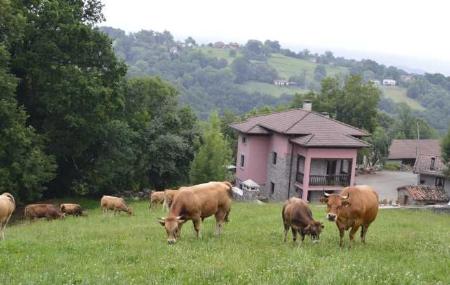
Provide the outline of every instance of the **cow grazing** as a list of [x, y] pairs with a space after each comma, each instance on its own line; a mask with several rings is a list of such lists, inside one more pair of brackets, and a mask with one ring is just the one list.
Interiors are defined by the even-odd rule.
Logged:
[[4, 240], [4, 231], [9, 221], [11, 216], [15, 209], [15, 200], [12, 194], [6, 192], [0, 195], [0, 240]]
[[164, 191], [155, 191], [150, 193], [149, 209], [156, 206], [157, 205], [161, 204], [161, 206], [164, 202]]
[[210, 182], [208, 183], [200, 184], [189, 187], [183, 187], [175, 197], [169, 211], [168, 217], [159, 219], [159, 223], [164, 226], [167, 234], [167, 240], [169, 244], [174, 244], [180, 235], [182, 224], [191, 219], [198, 239], [200, 236], [200, 231], [202, 220], [210, 216], [215, 215], [216, 221], [216, 234], [220, 235], [224, 222], [228, 222], [228, 217], [231, 207], [232, 185], [228, 182]]
[[293, 197], [295, 198], [291, 198], [285, 202], [282, 211], [282, 216], [284, 227], [284, 240], [286, 243], [287, 233], [291, 227], [293, 238], [294, 243], [297, 238], [297, 232], [301, 235], [303, 243], [305, 235], [310, 235], [313, 242], [318, 242], [320, 234], [324, 226], [321, 222], [313, 220], [312, 213], [307, 203], [301, 199]]
[[345, 231], [351, 228], [349, 235], [350, 242], [348, 247], [351, 247], [355, 234], [361, 225], [361, 241], [365, 244], [365, 238], [369, 226], [376, 218], [378, 211], [378, 195], [370, 186], [364, 185], [345, 187], [340, 194], [329, 194], [325, 193], [325, 197], [321, 199], [322, 202], [327, 204], [327, 213], [326, 218], [330, 221], [335, 221], [340, 234], [340, 246], [343, 247], [343, 239]]
[[103, 211], [103, 213], [107, 213], [109, 210], [113, 210], [115, 214], [122, 211], [127, 213], [130, 215], [134, 214], [133, 213], [133, 209], [132, 208], [127, 206], [123, 198], [116, 197], [114, 196], [110, 196], [104, 195], [101, 199], [101, 207]]
[[24, 211], [24, 215], [26, 219], [33, 220], [37, 218], [45, 218], [48, 220], [57, 219], [61, 219], [65, 217], [65, 214], [60, 211], [55, 205], [49, 204], [31, 204], [26, 206]]
[[81, 216], [83, 215], [83, 211], [80, 205], [78, 204], [65, 203], [60, 205], [60, 210], [61, 212], [67, 214], [65, 215]]

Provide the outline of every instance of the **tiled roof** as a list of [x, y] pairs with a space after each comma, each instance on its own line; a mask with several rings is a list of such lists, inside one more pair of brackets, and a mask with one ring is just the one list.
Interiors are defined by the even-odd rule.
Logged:
[[290, 140], [293, 142], [305, 146], [328, 146], [351, 147], [365, 147], [370, 145], [354, 137], [361, 137], [370, 135], [365, 131], [346, 124], [317, 113], [300, 109], [294, 109], [286, 111], [274, 113], [266, 115], [252, 117], [243, 122], [230, 125], [233, 128], [243, 133], [250, 134], [269, 134], [270, 131], [292, 136], [300, 136]]
[[[415, 163], [414, 170], [416, 173], [433, 175], [438, 176], [443, 176], [442, 170], [443, 171], [445, 167], [445, 165], [440, 156], [424, 155], [420, 155], [416, 161]], [[433, 159], [434, 157], [434, 164], [432, 163]]]
[[[417, 155], [416, 152], [417, 144], [417, 140], [406, 139], [402, 140], [393, 140], [389, 149], [389, 154], [388, 159], [415, 159]], [[429, 139], [419, 140], [419, 154], [424, 155], [432, 155], [436, 156], [440, 155], [440, 147], [439, 140]]]
[[319, 133], [317, 134], [304, 136], [293, 139], [291, 139], [291, 142], [304, 146], [309, 147], [325, 147], [329, 146], [342, 147], [366, 147], [371, 146], [367, 143], [350, 135], [346, 135], [337, 133]]
[[448, 202], [449, 198], [445, 191], [443, 189], [435, 187], [436, 186], [422, 185], [405, 185], [407, 186], [402, 186], [397, 188], [398, 191], [402, 190], [406, 190], [411, 196], [413, 200], [420, 201], [427, 201], [444, 202]]

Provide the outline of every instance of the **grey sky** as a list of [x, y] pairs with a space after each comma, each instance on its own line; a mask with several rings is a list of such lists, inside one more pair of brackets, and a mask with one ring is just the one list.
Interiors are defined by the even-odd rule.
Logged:
[[178, 40], [191, 36], [198, 41], [205, 42], [219, 40], [245, 42], [249, 39], [267, 39], [278, 40], [282, 45], [296, 50], [306, 48], [316, 52], [330, 50], [339, 55], [357, 58], [372, 58], [386, 64], [421, 69], [431, 72], [442, 72], [450, 75], [450, 40], [448, 36], [450, 25], [450, 2], [442, 0], [406, 1], [379, 0], [375, 1], [355, 0], [342, 0], [338, 1], [324, 0], [297, 1], [293, 0], [261, 1], [229, 0], [225, 1], [205, 0], [163, 0], [159, 1], [139, 0], [120, 1], [116, 0], [102, 0], [105, 5], [104, 12], [107, 20], [104, 24], [130, 31], [138, 31], [142, 29], [150, 29], [158, 31], [169, 30]]

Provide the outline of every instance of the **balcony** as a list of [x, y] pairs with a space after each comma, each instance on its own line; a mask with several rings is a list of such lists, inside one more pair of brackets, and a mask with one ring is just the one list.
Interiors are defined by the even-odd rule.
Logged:
[[[350, 185], [350, 174], [345, 174], [323, 175], [317, 175], [311, 174], [309, 178], [309, 186], [346, 186]], [[303, 184], [304, 178], [304, 174], [300, 172], [297, 172], [296, 177], [296, 181], [299, 183]]]

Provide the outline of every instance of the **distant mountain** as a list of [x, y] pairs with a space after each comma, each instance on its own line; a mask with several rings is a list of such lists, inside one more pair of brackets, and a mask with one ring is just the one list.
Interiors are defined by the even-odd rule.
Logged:
[[[169, 32], [141, 31], [137, 33], [126, 34], [123, 30], [108, 27], [99, 28], [111, 37], [116, 53], [129, 65], [128, 76], [133, 77], [148, 75], [159, 76], [173, 83], [181, 93], [181, 101], [192, 106], [201, 117], [206, 117], [212, 109], [224, 110], [228, 109], [238, 113], [243, 113], [259, 106], [285, 104], [291, 100], [292, 95], [320, 89], [320, 82], [326, 76], [337, 77], [343, 81], [348, 74], [360, 74], [364, 80], [376, 82], [384, 95], [379, 108], [389, 113], [396, 113], [396, 103], [405, 103], [414, 110], [416, 115], [422, 117], [431, 125], [441, 132], [446, 131], [450, 123], [450, 78], [440, 74], [430, 74], [420, 70], [381, 65], [371, 59], [356, 60], [335, 56], [330, 52], [319, 54], [312, 54], [307, 50], [296, 52], [281, 47], [277, 41], [261, 41], [250, 40], [244, 45], [220, 42], [199, 45], [191, 37], [182, 42], [175, 40]], [[382, 86], [383, 79], [395, 79], [395, 86]]]

